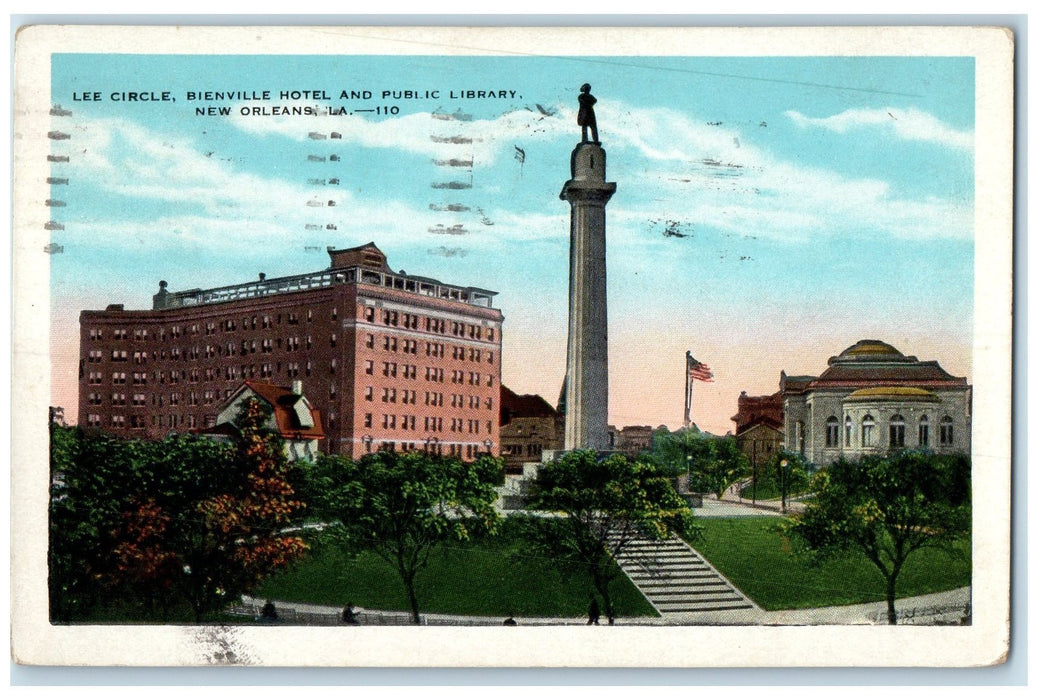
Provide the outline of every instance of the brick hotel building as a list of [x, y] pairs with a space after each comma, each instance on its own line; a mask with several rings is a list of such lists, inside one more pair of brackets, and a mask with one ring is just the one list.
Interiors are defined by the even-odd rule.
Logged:
[[485, 451], [498, 455], [502, 313], [491, 305], [495, 292], [392, 271], [374, 242], [354, 248], [328, 251], [332, 262], [327, 270], [288, 277], [265, 279], [218, 288], [169, 292], [162, 281], [150, 311], [126, 310], [119, 303], [101, 311], [81, 311], [79, 425], [120, 435], [157, 439], [171, 433], [214, 426], [220, 406], [248, 379], [282, 386], [302, 381], [303, 391], [323, 416], [325, 440], [321, 451], [357, 456], [381, 449], [424, 450], [471, 459]]

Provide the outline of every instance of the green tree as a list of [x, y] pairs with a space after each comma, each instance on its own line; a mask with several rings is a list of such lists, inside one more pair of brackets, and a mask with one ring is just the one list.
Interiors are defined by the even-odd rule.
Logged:
[[886, 583], [888, 622], [893, 625], [897, 622], [895, 606], [897, 580], [907, 559], [922, 548], [949, 548], [956, 540], [969, 533], [971, 525], [970, 462], [967, 455], [937, 455], [920, 451], [905, 451], [885, 456], [869, 456], [855, 462], [841, 460], [820, 471], [813, 480], [814, 499], [802, 515], [793, 517], [786, 531], [821, 556], [848, 550], [859, 550], [876, 566]]
[[739, 449], [733, 436], [720, 437], [704, 434], [693, 428], [688, 428], [671, 433], [659, 431], [654, 435], [653, 452], [657, 461], [675, 475], [688, 472], [689, 478], [689, 487], [693, 492], [713, 493], [720, 498], [726, 489], [749, 472], [749, 461]]
[[566, 556], [586, 567], [594, 587], [603, 601], [604, 611], [612, 625], [614, 616], [609, 586], [619, 569], [613, 565], [613, 558], [620, 555], [637, 536], [663, 540], [672, 533], [687, 535], [693, 533], [692, 511], [674, 490], [669, 475], [658, 465], [640, 461], [631, 461], [617, 453], [599, 461], [594, 450], [568, 452], [539, 469], [528, 505], [530, 509], [564, 514], [564, 518], [544, 518], [542, 544], [558, 556]]
[[414, 624], [421, 624], [417, 579], [435, 550], [452, 542], [464, 541], [476, 535], [493, 533], [499, 522], [493, 505], [497, 497], [494, 487], [503, 479], [503, 462], [486, 454], [470, 464], [453, 458], [414, 452], [379, 451], [355, 461], [345, 457], [322, 457], [311, 467], [309, 493], [313, 494], [313, 513], [333, 525], [326, 538], [350, 555], [365, 550], [373, 552], [396, 570], [406, 591]]

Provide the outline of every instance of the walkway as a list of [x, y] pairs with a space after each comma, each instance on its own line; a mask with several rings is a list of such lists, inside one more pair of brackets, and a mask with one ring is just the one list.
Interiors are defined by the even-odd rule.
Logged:
[[[886, 624], [886, 602], [880, 601], [865, 604], [796, 610], [766, 611], [756, 607], [749, 609], [665, 614], [657, 618], [618, 618], [614, 624], [622, 626], [742, 625], [747, 626], [862, 625]], [[898, 600], [896, 605], [900, 625], [956, 625], [968, 621], [971, 609], [970, 587]], [[274, 600], [279, 616], [278, 625], [340, 625], [341, 608]], [[423, 624], [433, 626], [501, 626], [504, 618], [437, 614], [422, 614]], [[356, 609], [361, 625], [410, 625], [410, 615], [404, 612]], [[518, 626], [577, 626], [586, 624], [586, 617], [557, 618], [553, 617], [515, 617]], [[244, 596], [242, 605], [231, 611], [256, 620], [265, 601]]]

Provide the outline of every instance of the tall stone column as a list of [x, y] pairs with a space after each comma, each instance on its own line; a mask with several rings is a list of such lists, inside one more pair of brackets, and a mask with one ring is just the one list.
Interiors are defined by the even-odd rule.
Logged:
[[570, 292], [566, 382], [565, 449], [609, 450], [608, 419], [608, 381], [605, 207], [616, 189], [616, 183], [605, 182], [606, 155], [600, 144], [592, 141], [584, 141], [576, 146], [571, 157], [571, 178], [563, 187], [560, 198], [571, 204], [570, 274]]

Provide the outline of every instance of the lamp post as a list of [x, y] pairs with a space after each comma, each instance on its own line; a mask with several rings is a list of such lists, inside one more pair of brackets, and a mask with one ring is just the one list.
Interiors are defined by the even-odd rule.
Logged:
[[756, 506], [756, 496], [757, 474], [758, 465], [757, 452], [757, 440], [753, 439], [753, 450], [752, 465], [753, 473], [752, 496], [752, 505]]
[[781, 504], [781, 512], [786, 514], [786, 503], [785, 480], [785, 472], [789, 462], [785, 459], [780, 460], [780, 482]]

